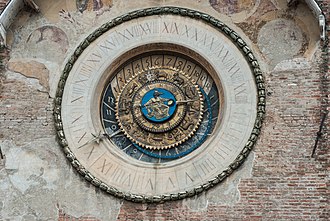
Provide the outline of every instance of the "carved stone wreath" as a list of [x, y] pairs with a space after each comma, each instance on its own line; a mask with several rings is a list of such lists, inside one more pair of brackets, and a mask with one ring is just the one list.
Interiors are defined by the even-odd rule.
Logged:
[[[193, 196], [206, 190], [221, 182], [243, 163], [255, 144], [261, 128], [263, 119], [265, 115], [265, 88], [263, 76], [256, 58], [244, 40], [238, 36], [238, 34], [216, 18], [204, 13], [189, 9], [174, 7], [154, 7], [133, 11], [118, 17], [106, 23], [99, 28], [82, 41], [71, 56], [66, 64], [59, 82], [55, 100], [54, 115], [55, 126], [57, 133], [58, 140], [67, 158], [76, 169], [84, 178], [95, 186], [114, 196], [135, 202], [157, 203], [161, 202], [181, 199]], [[250, 66], [251, 70], [254, 75], [258, 95], [257, 100], [257, 114], [253, 129], [249, 139], [242, 150], [234, 161], [224, 170], [219, 172], [214, 178], [209, 180], [203, 184], [190, 190], [172, 194], [166, 194], [150, 196], [136, 194], [132, 194], [128, 192], [123, 192], [115, 188], [104, 183], [99, 179], [95, 177], [87, 170], [83, 167], [69, 147], [63, 129], [61, 111], [61, 107], [62, 97], [66, 81], [73, 66], [77, 59], [88, 46], [105, 32], [127, 21], [134, 19], [154, 15], [178, 15], [185, 17], [202, 21], [228, 37], [239, 49], [245, 57]]]

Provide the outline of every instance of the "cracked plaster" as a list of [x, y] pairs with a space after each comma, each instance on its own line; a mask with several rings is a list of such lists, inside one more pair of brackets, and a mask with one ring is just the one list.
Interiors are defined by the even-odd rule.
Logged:
[[[28, 80], [23, 78], [25, 80], [31, 84], [35, 86], [36, 86], [36, 83], [32, 80], [37, 80], [39, 84], [42, 88], [38, 87], [37, 86], [38, 91], [43, 89], [47, 91], [49, 90], [49, 72], [45, 65], [41, 63], [31, 60], [32, 61], [20, 59], [21, 60], [15, 60], [13, 59], [8, 62], [7, 67], [9, 70], [20, 74], [24, 76], [30, 80]], [[6, 78], [13, 79], [19, 79], [22, 80], [22, 78], [20, 79], [20, 77], [14, 74], [9, 74]]]
[[[80, 179], [73, 171], [64, 158], [60, 149], [57, 145], [49, 146], [49, 143], [56, 143], [53, 137], [36, 140], [23, 146], [17, 146], [11, 141], [5, 140], [0, 143], [1, 148], [5, 158], [5, 165], [0, 170], [0, 220], [28, 220], [33, 217], [37, 220], [57, 220], [59, 207], [76, 218], [85, 215], [93, 216], [102, 220], [114, 220], [118, 213], [120, 205], [120, 200], [114, 199], [109, 204], [109, 197]], [[83, 205], [79, 202], [85, 202]]]
[[252, 177], [252, 173], [253, 163], [255, 157], [253, 152], [251, 152], [246, 160], [242, 166], [238, 169], [221, 184], [214, 187], [208, 191], [194, 197], [183, 200], [183, 204], [189, 208], [194, 211], [199, 211], [207, 209], [209, 204], [222, 205], [228, 205], [232, 206], [239, 202], [240, 196], [239, 188], [238, 187], [241, 180], [242, 179], [248, 178]]
[[7, 69], [9, 70], [6, 74], [7, 80], [19, 80], [26, 83], [28, 86], [32, 87], [41, 92], [48, 92], [50, 97], [54, 98], [56, 93], [57, 87], [57, 83], [61, 75], [60, 67], [57, 63], [42, 59], [10, 59], [7, 65]]
[[311, 68], [311, 63], [305, 58], [293, 58], [295, 59], [286, 60], [282, 61], [276, 65], [273, 71], [275, 72], [280, 71], [296, 70], [307, 69]]

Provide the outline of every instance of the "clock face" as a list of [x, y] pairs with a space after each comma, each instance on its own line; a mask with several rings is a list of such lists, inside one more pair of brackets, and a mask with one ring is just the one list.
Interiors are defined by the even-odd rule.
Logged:
[[162, 163], [175, 160], [184, 157], [201, 146], [214, 129], [219, 117], [220, 102], [218, 89], [213, 79], [203, 66], [192, 59], [181, 54], [163, 51], [161, 52], [151, 52], [132, 58], [115, 71], [113, 77], [106, 86], [102, 96], [101, 109], [101, 119], [104, 131], [110, 135], [121, 129], [122, 133], [111, 138], [112, 143], [116, 145], [123, 153], [138, 160], [153, 163]]
[[192, 196], [210, 188], [223, 180], [242, 164], [256, 141], [265, 111], [265, 92], [263, 78], [257, 61], [245, 42], [235, 32], [213, 17], [196, 11], [181, 8], [168, 7], [144, 9], [123, 15], [105, 24], [87, 37], [78, 47], [68, 60], [59, 83], [55, 105], [55, 123], [59, 141], [69, 161], [85, 179], [106, 192], [118, 197], [137, 202], [158, 202], [181, 199]]

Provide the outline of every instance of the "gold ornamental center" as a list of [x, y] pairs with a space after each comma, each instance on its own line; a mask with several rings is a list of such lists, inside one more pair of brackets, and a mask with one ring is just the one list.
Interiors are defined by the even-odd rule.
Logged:
[[133, 143], [145, 148], [152, 149], [166, 149], [177, 146], [187, 140], [195, 133], [199, 126], [203, 115], [203, 97], [199, 87], [195, 81], [183, 72], [172, 68], [159, 67], [155, 67], [140, 72], [132, 76], [122, 88], [118, 96], [116, 106], [116, 117], [121, 129], [125, 134]]

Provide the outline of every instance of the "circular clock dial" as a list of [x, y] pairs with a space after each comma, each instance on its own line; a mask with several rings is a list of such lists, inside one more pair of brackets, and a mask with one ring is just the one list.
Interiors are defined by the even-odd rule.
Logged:
[[[131, 59], [116, 70], [103, 93], [101, 105], [101, 119], [105, 130], [109, 135], [120, 129], [123, 133], [110, 139], [124, 153], [138, 160], [153, 163], [161, 163], [183, 157], [199, 147], [211, 133], [218, 119], [220, 106], [218, 90], [214, 80], [198, 62], [190, 58], [177, 53], [163, 51], [162, 53], [154, 51], [139, 55]], [[117, 81], [122, 81], [121, 88]]]
[[80, 44], [68, 60], [59, 83], [55, 105], [55, 121], [58, 137], [66, 156], [82, 176], [96, 186], [115, 196], [137, 202], [157, 202], [180, 199], [194, 195], [215, 185], [231, 174], [244, 160], [257, 140], [265, 110], [265, 92], [263, 79], [258, 63], [248, 46], [236, 33], [217, 19], [203, 13], [183, 8], [161, 7], [140, 10], [123, 15], [105, 24], [90, 35]]

